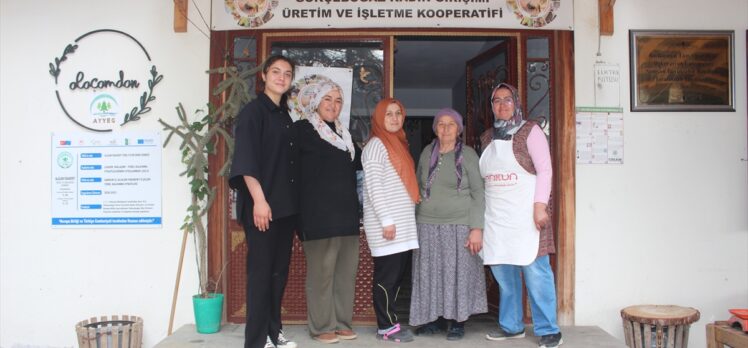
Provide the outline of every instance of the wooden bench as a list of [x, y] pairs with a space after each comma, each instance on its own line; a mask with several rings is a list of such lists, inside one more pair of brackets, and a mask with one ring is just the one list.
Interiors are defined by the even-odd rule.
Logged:
[[722, 348], [727, 345], [733, 348], [748, 348], [748, 334], [735, 328], [730, 327], [726, 321], [718, 321], [711, 324], [707, 324], [706, 328], [707, 338], [707, 348]]

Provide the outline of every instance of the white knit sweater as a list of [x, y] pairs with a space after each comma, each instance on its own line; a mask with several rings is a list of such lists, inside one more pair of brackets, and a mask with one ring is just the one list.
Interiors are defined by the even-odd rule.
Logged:
[[[362, 158], [362, 163], [364, 171], [363, 192], [364, 227], [372, 256], [376, 257], [389, 255], [418, 248], [415, 215], [415, 205], [412, 201], [401, 179], [391, 164], [386, 148], [379, 138], [373, 137], [363, 149]], [[385, 240], [382, 235], [383, 227], [394, 224], [396, 228], [396, 235], [394, 240]]]

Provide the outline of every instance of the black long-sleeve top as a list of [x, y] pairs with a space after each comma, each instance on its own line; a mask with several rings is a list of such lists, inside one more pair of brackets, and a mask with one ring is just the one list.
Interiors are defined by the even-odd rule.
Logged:
[[342, 236], [359, 235], [359, 205], [356, 182], [356, 170], [361, 170], [361, 150], [355, 146], [355, 159], [351, 160], [350, 153], [339, 149], [323, 140], [307, 120], [300, 120], [293, 125], [295, 141], [299, 146], [295, 148], [299, 161], [298, 172], [300, 200], [299, 238], [303, 240], [314, 240]]
[[244, 226], [253, 226], [253, 211], [254, 203], [242, 176], [251, 176], [258, 180], [263, 190], [266, 200], [270, 206], [273, 220], [298, 214], [298, 197], [295, 165], [292, 155], [292, 148], [296, 145], [291, 138], [291, 129], [293, 122], [286, 109], [279, 107], [264, 93], [260, 93], [256, 99], [246, 105], [238, 115], [234, 131], [235, 147], [229, 181], [230, 187], [237, 190], [237, 209], [238, 219]]

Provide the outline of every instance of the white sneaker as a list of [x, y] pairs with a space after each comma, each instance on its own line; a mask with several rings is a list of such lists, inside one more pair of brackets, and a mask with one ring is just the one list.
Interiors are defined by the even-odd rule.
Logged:
[[297, 344], [296, 343], [285, 338], [283, 334], [282, 330], [279, 332], [277, 348], [297, 348]]
[[276, 347], [272, 342], [269, 336], [267, 336], [266, 344], [265, 344], [264, 348], [276, 348]]

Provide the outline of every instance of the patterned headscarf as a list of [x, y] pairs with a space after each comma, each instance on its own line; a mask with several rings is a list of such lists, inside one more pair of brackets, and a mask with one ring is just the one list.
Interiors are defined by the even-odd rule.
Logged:
[[508, 140], [519, 128], [523, 122], [523, 116], [522, 109], [519, 98], [519, 93], [515, 87], [506, 83], [499, 83], [493, 90], [491, 94], [491, 100], [488, 101], [493, 105], [493, 100], [495, 92], [499, 89], [502, 88], [508, 89], [511, 93], [513, 99], [514, 111], [511, 120], [500, 120], [496, 119], [496, 115], [494, 115], [493, 133], [493, 139]]
[[316, 86], [313, 97], [310, 101], [306, 118], [312, 125], [321, 138], [340, 150], [348, 151], [353, 162], [355, 155], [355, 151], [350, 132], [340, 121], [339, 117], [335, 119], [334, 123], [336, 130], [331, 129], [319, 115], [317, 110], [323, 99], [330, 91], [339, 90], [341, 97], [344, 95], [340, 86], [333, 82], [323, 82]]
[[314, 90], [310, 93], [312, 94], [308, 105], [308, 110], [313, 111], [317, 110], [318, 107], [322, 100], [328, 92], [336, 88], [341, 95], [341, 99], [344, 95], [342, 89], [337, 83], [330, 81], [323, 81], [319, 83], [314, 85], [312, 85]]
[[407, 190], [412, 201], [416, 203], [420, 202], [419, 190], [415, 172], [415, 165], [409, 150], [405, 133], [403, 129], [393, 133], [388, 132], [385, 127], [385, 116], [387, 107], [391, 104], [396, 104], [399, 106], [404, 119], [407, 113], [401, 102], [393, 98], [384, 98], [376, 105], [374, 113], [372, 117], [372, 128], [371, 137], [376, 137], [380, 139], [386, 148], [391, 163]]
[[[462, 117], [456, 110], [449, 108], [445, 108], [440, 110], [435, 114], [432, 126], [433, 130], [436, 134], [436, 130], [439, 118], [443, 116], [448, 116], [452, 118], [458, 126], [458, 133], [455, 146], [455, 163], [457, 182], [457, 189], [459, 193], [462, 179], [463, 143], [461, 135], [463, 130]], [[436, 169], [440, 153], [440, 143], [438, 137], [432, 141], [433, 146], [430, 159], [428, 177], [426, 185], [425, 199], [430, 199], [430, 190], [437, 173]]]

